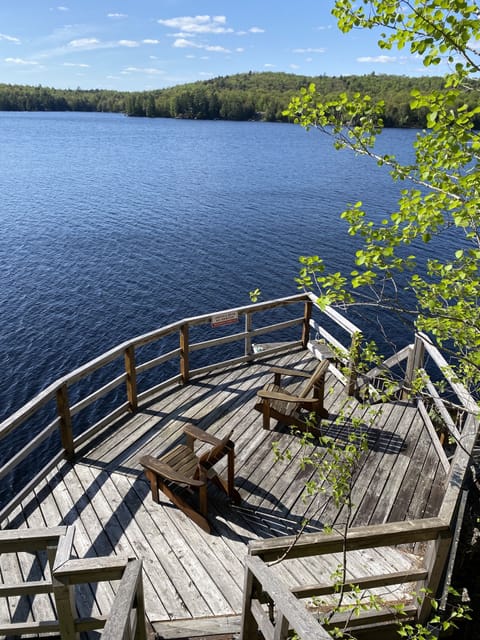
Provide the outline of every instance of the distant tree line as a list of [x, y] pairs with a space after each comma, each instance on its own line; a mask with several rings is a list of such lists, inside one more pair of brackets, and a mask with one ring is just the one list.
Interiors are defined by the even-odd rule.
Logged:
[[[200, 119], [255, 120], [278, 122], [288, 120], [282, 114], [293, 95], [313, 82], [325, 102], [344, 92], [351, 96], [358, 92], [384, 101], [384, 123], [386, 127], [426, 127], [426, 113], [410, 110], [411, 90], [417, 89], [423, 92], [443, 91], [443, 78], [429, 76], [413, 78], [405, 76], [372, 74], [361, 76], [313, 77], [271, 72], [258, 73], [250, 72], [206, 80], [148, 92], [121, 92], [106, 90], [63, 90], [38, 86], [29, 86], [0, 84], [0, 111], [83, 111], [124, 113], [129, 116]], [[475, 91], [470, 90], [462, 96], [462, 100], [470, 107], [478, 105], [478, 83]], [[480, 115], [474, 125], [480, 129]]]
[[126, 93], [104, 90], [63, 90], [39, 86], [0, 84], [0, 111], [70, 111], [125, 112], [125, 102]]

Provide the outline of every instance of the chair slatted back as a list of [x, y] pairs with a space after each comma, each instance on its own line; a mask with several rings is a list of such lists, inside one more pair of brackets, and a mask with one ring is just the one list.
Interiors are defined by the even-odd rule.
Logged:
[[233, 448], [233, 444], [230, 439], [233, 431], [230, 431], [217, 445], [213, 446], [210, 450], [198, 457], [199, 465], [208, 470], [218, 462], [222, 458], [227, 454], [229, 450]]
[[299, 395], [302, 398], [306, 398], [314, 387], [320, 378], [325, 375], [328, 369], [329, 365], [329, 360], [322, 360], [318, 365], [304, 387]]

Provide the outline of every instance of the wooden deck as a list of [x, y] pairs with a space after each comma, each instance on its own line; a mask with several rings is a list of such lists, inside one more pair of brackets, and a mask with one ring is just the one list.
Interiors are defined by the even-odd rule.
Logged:
[[[119, 554], [143, 558], [146, 611], [150, 622], [163, 636], [177, 637], [158, 622], [181, 619], [223, 617], [233, 627], [241, 611], [245, 556], [251, 540], [298, 533], [305, 517], [309, 518], [305, 531], [320, 531], [325, 524], [342, 525], [344, 514], [323, 494], [308, 502], [301, 496], [312, 471], [298, 467], [301, 453], [299, 438], [284, 427], [263, 431], [261, 417], [253, 408], [256, 391], [269, 381], [268, 365], [277, 364], [314, 369], [315, 361], [307, 350], [207, 375], [171, 392], [165, 391], [142, 405], [136, 414], [111, 426], [78, 453], [74, 464], [61, 463], [10, 518], [9, 528], [50, 527], [62, 524], [75, 524], [75, 551], [78, 557]], [[402, 401], [366, 407], [345, 396], [344, 387], [333, 373], [328, 373], [325, 403], [331, 417], [324, 422], [325, 432], [343, 442], [354, 427], [366, 432], [368, 445], [355, 475], [353, 526], [434, 516], [438, 514], [447, 476], [444, 455], [418, 410]], [[161, 494], [161, 505], [153, 502], [138, 460], [145, 453], [159, 455], [182, 440], [182, 426], [190, 422], [220, 437], [232, 429], [237, 451], [235, 477], [242, 500], [240, 507], [232, 504], [212, 486], [210, 496], [212, 535], [207, 535]], [[385, 548], [351, 552], [348, 565], [353, 580], [356, 566], [378, 572], [383, 567], [399, 571], [417, 566], [418, 556], [404, 549]], [[316, 582], [323, 576], [331, 576], [340, 560], [334, 556], [280, 562], [275, 569], [289, 587]], [[77, 587], [78, 608], [82, 615], [108, 613], [116, 585], [108, 583]], [[4, 582], [13, 575], [34, 576], [48, 571], [46, 558], [23, 555], [16, 558], [5, 554], [0, 557], [0, 573]], [[45, 614], [52, 602], [46, 594], [28, 602], [26, 597], [9, 598], [0, 611], [0, 620]], [[275, 441], [281, 451], [291, 450], [291, 459], [275, 462], [271, 447]], [[384, 595], [392, 601], [407, 599], [408, 585]]]

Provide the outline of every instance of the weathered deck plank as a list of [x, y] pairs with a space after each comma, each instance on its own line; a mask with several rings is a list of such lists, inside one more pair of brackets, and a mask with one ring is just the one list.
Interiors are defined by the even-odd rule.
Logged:
[[[300, 470], [299, 461], [302, 451], [298, 437], [285, 427], [263, 430], [261, 415], [253, 409], [256, 391], [270, 380], [269, 364], [313, 369], [316, 363], [308, 352], [296, 352], [251, 365], [206, 376], [172, 392], [163, 392], [142, 405], [137, 413], [106, 430], [82, 449], [75, 465], [60, 464], [37, 490], [30, 501], [25, 501], [11, 520], [12, 526], [76, 524], [75, 550], [78, 556], [121, 554], [143, 557], [146, 606], [150, 621], [198, 617], [232, 616], [240, 614], [243, 582], [243, 562], [249, 540], [299, 532], [306, 513], [312, 517], [306, 530], [318, 530], [325, 522], [341, 524], [344, 515], [329, 498], [318, 498], [310, 504], [302, 499], [305, 480], [312, 478], [313, 469]], [[446, 473], [430, 440], [421, 434], [421, 419], [416, 409], [403, 403], [390, 402], [386, 405], [362, 406], [354, 399], [346, 399], [341, 382], [329, 372], [325, 404], [331, 415], [323, 424], [326, 433], [341, 443], [346, 441], [350, 429], [359, 428], [366, 433], [368, 446], [355, 473], [353, 522], [357, 524], [436, 514]], [[145, 453], [159, 455], [183, 440], [182, 427], [190, 421], [216, 435], [225, 435], [232, 428], [237, 453], [235, 479], [243, 502], [238, 506], [230, 504], [223, 494], [213, 487], [209, 499], [212, 536], [202, 531], [162, 494], [158, 505], [153, 502], [138, 460]], [[351, 553], [348, 572], [352, 580], [363, 572], [372, 575], [394, 567], [399, 571], [414, 565], [418, 558], [401, 550], [377, 550]], [[280, 562], [275, 572], [291, 587], [318, 582], [321, 576], [328, 580], [341, 558], [334, 557]], [[81, 615], [107, 613], [115, 591], [111, 584], [79, 589]], [[275, 463], [271, 447], [275, 440], [283, 453], [289, 448], [292, 457]], [[406, 587], [401, 587], [392, 597], [403, 598]], [[26, 560], [21, 568], [16, 559], [18, 570], [29, 570]]]

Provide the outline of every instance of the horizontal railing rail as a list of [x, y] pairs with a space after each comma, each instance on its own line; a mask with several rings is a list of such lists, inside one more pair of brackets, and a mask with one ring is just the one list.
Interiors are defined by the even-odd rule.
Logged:
[[[269, 628], [258, 594], [267, 593], [267, 602], [276, 608], [278, 620], [287, 619], [291, 627], [303, 638], [301, 631], [295, 626], [299, 619], [282, 610], [286, 597], [275, 598], [268, 586], [269, 581], [274, 581], [266, 563], [293, 559], [370, 549], [417, 543], [427, 543], [423, 566], [416, 565], [402, 571], [394, 570], [373, 576], [370, 570], [342, 585], [329, 581], [299, 586], [290, 590], [290, 594], [299, 599], [317, 597], [347, 592], [358, 588], [363, 590], [415, 583], [415, 592], [405, 609], [407, 616], [423, 621], [429, 610], [430, 600], [427, 594], [433, 593], [437, 590], [450, 545], [451, 533], [449, 522], [439, 518], [390, 523], [352, 528], [343, 533], [310, 533], [299, 536], [288, 536], [250, 542], [249, 548], [249, 560], [246, 564], [243, 610], [244, 629], [240, 639], [246, 640], [254, 635], [253, 631], [259, 630], [263, 632], [262, 626]], [[350, 611], [336, 613], [321, 631], [325, 634], [311, 637], [328, 638], [328, 630], [332, 625], [345, 624], [350, 628], [357, 626], [392, 622], [397, 621], [398, 613], [386, 606], [373, 612], [370, 608], [355, 615]], [[304, 614], [308, 610], [303, 607]], [[256, 563], [251, 562], [256, 557]]]

